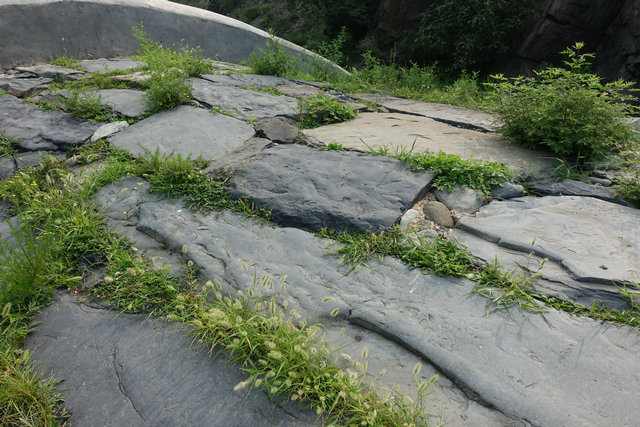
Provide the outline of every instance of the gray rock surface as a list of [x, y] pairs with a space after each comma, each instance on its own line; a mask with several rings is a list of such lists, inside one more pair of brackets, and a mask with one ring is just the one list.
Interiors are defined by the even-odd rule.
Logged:
[[234, 173], [238, 168], [247, 164], [255, 156], [267, 148], [273, 146], [273, 142], [265, 138], [260, 138], [256, 137], [248, 140], [232, 149], [217, 156], [203, 172], [207, 174], [217, 175], [220, 174], [226, 175]]
[[536, 175], [543, 176], [554, 166], [553, 156], [545, 152], [529, 150], [510, 143], [496, 133], [485, 133], [452, 126], [426, 117], [396, 113], [361, 113], [354, 119], [346, 122], [328, 125], [302, 131], [305, 136], [325, 144], [336, 141], [347, 148], [366, 151], [373, 147], [386, 146], [393, 153], [397, 150], [412, 150], [417, 153], [428, 151], [436, 153], [440, 151], [468, 158], [507, 163], [508, 167], [525, 177], [535, 171]]
[[366, 93], [348, 94], [354, 99], [382, 106], [390, 112], [419, 115], [433, 119], [456, 127], [485, 132], [492, 132], [495, 119], [489, 114], [484, 112], [446, 104], [430, 103], [385, 95]]
[[10, 77], [0, 77], [0, 91], [6, 92], [17, 97], [28, 97], [36, 93], [37, 91], [45, 89], [53, 80], [49, 78], [37, 77], [30, 77], [20, 78], [12, 76]]
[[462, 217], [457, 226], [463, 230], [503, 247], [548, 258], [561, 264], [573, 278], [580, 281], [607, 284], [613, 288], [614, 283], [640, 281], [640, 211], [627, 207], [592, 198], [572, 196], [560, 197], [549, 196], [539, 198], [527, 197], [492, 203], [482, 208], [475, 217]]
[[[520, 311], [496, 312], [487, 317], [484, 298], [470, 294], [473, 284], [466, 281], [424, 275], [392, 259], [370, 261], [371, 268], [361, 268], [345, 277], [348, 266], [338, 266], [335, 258], [326, 256], [327, 241], [297, 229], [277, 228], [228, 212], [206, 216], [191, 212], [175, 202], [166, 201], [141, 204], [138, 228], [178, 251], [186, 244], [186, 256], [202, 267], [203, 277], [220, 280], [225, 290], [244, 289], [250, 286], [255, 275], [268, 274], [277, 284], [284, 277], [284, 289], [279, 286], [258, 288], [267, 295], [279, 294], [311, 321], [323, 321], [335, 307], [341, 309], [338, 318], [384, 335], [429, 360], [461, 387], [508, 414], [525, 419], [535, 425], [633, 424], [636, 416], [630, 410], [640, 389], [640, 377], [636, 361], [640, 350], [636, 334], [626, 328], [612, 328], [585, 318], [578, 318], [552, 310], [543, 317]], [[318, 304], [324, 297], [334, 297], [330, 303]], [[607, 369], [601, 367], [606, 359]], [[489, 425], [499, 424], [485, 421]]]
[[530, 183], [531, 189], [543, 195], [560, 196], [575, 196], [592, 197], [611, 202], [618, 203], [621, 201], [616, 197], [613, 189], [580, 181], [572, 180], [566, 180], [558, 183], [536, 182]]
[[215, 74], [206, 74], [202, 76], [202, 78], [211, 82], [224, 85], [258, 89], [273, 88], [279, 88], [279, 86], [298, 86], [302, 84], [298, 81], [285, 77], [240, 73], [235, 73], [227, 75]]
[[136, 156], [143, 154], [145, 149], [153, 153], [158, 149], [161, 154], [175, 153], [185, 157], [190, 155], [193, 159], [201, 155], [206, 159], [212, 159], [226, 151], [238, 146], [253, 136], [254, 130], [252, 126], [234, 118], [212, 113], [206, 110], [187, 106], [180, 106], [174, 109], [157, 114], [141, 121], [112, 136], [109, 140], [114, 146], [125, 149]]
[[469, 188], [459, 186], [455, 186], [451, 191], [436, 190], [434, 194], [437, 200], [443, 203], [449, 209], [469, 213], [473, 213], [481, 207], [483, 202], [483, 197], [481, 193]]
[[116, 122], [111, 122], [103, 125], [95, 131], [91, 137], [91, 141], [96, 141], [103, 138], [107, 138], [111, 136], [125, 128], [130, 125], [125, 121], [118, 121]]
[[57, 82], [61, 83], [67, 81], [77, 80], [86, 76], [86, 73], [75, 69], [49, 64], [39, 64], [31, 66], [16, 67], [15, 70], [19, 72], [31, 73], [32, 75], [52, 79]]
[[296, 145], [285, 145], [266, 149], [247, 165], [239, 169], [229, 183], [234, 198], [247, 197], [259, 207], [271, 211], [272, 220], [284, 226], [300, 227], [315, 231], [325, 227], [333, 230], [380, 231], [392, 226], [411, 205], [425, 194], [432, 179], [432, 174], [410, 172], [406, 165], [394, 159], [344, 151], [324, 151]]
[[72, 117], [65, 113], [58, 111], [42, 111], [30, 104], [26, 103], [11, 95], [2, 95], [0, 99], [0, 127], [8, 137], [18, 140], [20, 149], [29, 151], [48, 150], [65, 150], [79, 145], [90, 138], [95, 131], [101, 124], [88, 122]]
[[405, 231], [408, 229], [409, 223], [420, 215], [418, 211], [413, 209], [408, 209], [404, 214], [401, 219], [400, 224], [400, 228]]
[[448, 207], [443, 203], [436, 201], [429, 201], [423, 206], [423, 211], [427, 219], [432, 221], [441, 226], [445, 227], [450, 228], [454, 226], [454, 222]]
[[147, 105], [144, 97], [144, 93], [140, 91], [129, 89], [104, 89], [96, 92], [96, 95], [100, 97], [102, 104], [107, 106], [126, 117], [133, 118], [142, 116], [147, 110]]
[[91, 73], [102, 73], [112, 71], [132, 70], [143, 67], [146, 64], [142, 61], [134, 60], [126, 58], [99, 58], [97, 59], [89, 59], [80, 61], [79, 65]]
[[173, 327], [160, 320], [110, 311], [81, 303], [67, 293], [57, 294], [55, 301], [41, 312], [35, 320], [41, 323], [28, 337], [26, 345], [31, 351], [32, 359], [40, 371], [64, 380], [61, 389], [65, 397], [65, 406], [71, 415], [69, 423], [79, 426], [104, 425], [108, 426], [145, 425], [273, 425], [285, 426], [314, 425], [318, 422], [313, 412], [300, 410], [296, 405], [286, 403], [286, 410], [277, 406], [264, 394], [255, 389], [247, 396], [244, 391], [233, 391], [234, 386], [249, 376], [229, 363], [229, 357], [224, 355], [209, 356], [208, 349], [195, 349], [186, 329]]
[[16, 169], [16, 165], [14, 160], [12, 156], [5, 155], [0, 157], [0, 179], [4, 180], [5, 179], [9, 179], [15, 173]]
[[295, 142], [298, 137], [299, 129], [297, 125], [290, 119], [281, 116], [279, 117], [272, 117], [263, 119], [255, 126], [255, 130], [258, 137], [266, 138], [276, 143], [280, 143], [289, 144]]
[[509, 182], [503, 182], [500, 186], [493, 189], [490, 193], [491, 197], [498, 199], [509, 199], [524, 196], [524, 188], [522, 185]]
[[231, 86], [213, 83], [207, 80], [194, 78], [187, 81], [193, 86], [192, 95], [194, 99], [210, 107], [215, 106], [231, 111], [239, 118], [243, 120], [248, 120], [252, 119], [259, 120], [269, 117], [282, 116], [297, 120], [299, 115], [298, 101], [294, 98], [253, 91]]

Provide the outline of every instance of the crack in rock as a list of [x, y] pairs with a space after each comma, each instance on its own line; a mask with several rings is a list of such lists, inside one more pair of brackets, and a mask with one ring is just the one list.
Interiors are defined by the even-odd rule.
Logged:
[[138, 410], [135, 404], [132, 400], [128, 395], [124, 386], [121, 376], [121, 372], [123, 368], [123, 365], [117, 361], [117, 349], [115, 345], [113, 347], [112, 362], [116, 376], [118, 380], [118, 386], [119, 390], [126, 398], [130, 403], [133, 409], [140, 418], [144, 421], [144, 417]]

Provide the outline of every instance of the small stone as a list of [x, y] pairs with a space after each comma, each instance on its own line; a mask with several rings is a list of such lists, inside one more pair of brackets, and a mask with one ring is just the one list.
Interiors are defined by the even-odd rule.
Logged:
[[423, 211], [426, 217], [430, 220], [443, 227], [450, 228], [454, 226], [454, 222], [450, 212], [446, 205], [440, 202], [436, 201], [429, 201], [423, 206]]
[[294, 121], [285, 117], [271, 117], [263, 119], [255, 126], [255, 130], [258, 137], [266, 138], [276, 143], [290, 144], [295, 142], [298, 136], [299, 130]]
[[108, 123], [102, 126], [95, 131], [91, 138], [92, 142], [96, 141], [100, 139], [107, 138], [113, 135], [123, 129], [130, 125], [125, 121], [118, 121], [114, 122]]
[[39, 65], [20, 67], [16, 67], [15, 69], [20, 72], [27, 72], [39, 77], [48, 78], [60, 83], [71, 80], [77, 80], [86, 76], [86, 73], [75, 69], [48, 64], [39, 64]]
[[480, 192], [465, 187], [457, 186], [449, 192], [438, 190], [435, 193], [436, 199], [444, 204], [447, 208], [470, 213], [474, 212], [482, 206], [483, 198]]
[[413, 209], [408, 209], [402, 217], [402, 218], [400, 222], [400, 228], [404, 231], [408, 230], [409, 223], [420, 215], [418, 211]]
[[606, 178], [602, 178], [590, 176], [589, 177], [588, 175], [587, 180], [593, 184], [596, 184], [605, 187], [609, 187], [612, 185], [612, 181]]
[[524, 196], [524, 186], [505, 181], [499, 187], [495, 188], [491, 191], [491, 197], [498, 199], [509, 199]]
[[23, 98], [28, 97], [34, 94], [38, 91], [46, 88], [53, 80], [49, 78], [36, 77], [28, 78], [0, 77], [0, 91], [7, 92], [14, 96]]

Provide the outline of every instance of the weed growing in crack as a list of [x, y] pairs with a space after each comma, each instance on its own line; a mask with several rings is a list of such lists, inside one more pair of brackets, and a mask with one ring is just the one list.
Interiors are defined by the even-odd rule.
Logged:
[[116, 115], [115, 114], [112, 109], [102, 104], [100, 96], [90, 92], [82, 92], [75, 90], [73, 90], [69, 97], [60, 97], [64, 105], [64, 110], [74, 117], [77, 117], [92, 121], [107, 121]]
[[300, 111], [300, 122], [301, 128], [312, 128], [328, 124], [341, 122], [352, 119], [357, 115], [356, 109], [347, 105], [341, 103], [326, 95], [318, 94], [316, 97], [303, 99], [299, 101]]
[[4, 131], [0, 131], [0, 158], [8, 155], [12, 155], [18, 153], [17, 145], [18, 141], [14, 139], [10, 138], [6, 136]]
[[346, 148], [338, 142], [333, 141], [331, 142], [325, 146], [320, 148], [321, 151], [346, 151]]
[[503, 163], [484, 161], [473, 159], [463, 159], [459, 156], [442, 152], [434, 153], [430, 152], [414, 153], [414, 146], [409, 149], [402, 147], [393, 152], [387, 147], [369, 147], [369, 152], [374, 155], [381, 155], [397, 159], [406, 163], [413, 171], [422, 170], [433, 173], [435, 177], [431, 185], [438, 190], [450, 191], [457, 185], [468, 187], [488, 194], [494, 188], [506, 181], [512, 180], [517, 175]]
[[293, 71], [297, 69], [297, 62], [278, 41], [272, 34], [266, 43], [266, 50], [259, 48], [259, 54], [254, 52], [250, 55], [249, 64], [255, 74], [279, 76], [285, 76], [290, 75]]

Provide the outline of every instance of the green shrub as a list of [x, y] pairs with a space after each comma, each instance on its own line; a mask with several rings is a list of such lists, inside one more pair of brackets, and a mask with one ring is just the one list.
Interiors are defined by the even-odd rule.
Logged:
[[275, 36], [271, 36], [267, 42], [267, 50], [259, 49], [260, 54], [253, 52], [250, 56], [249, 63], [252, 69], [253, 73], [262, 75], [285, 76], [289, 74], [296, 69], [297, 62], [277, 40]]
[[581, 163], [589, 160], [602, 158], [625, 147], [632, 136], [631, 127], [626, 121], [626, 115], [633, 107], [622, 102], [634, 98], [624, 93], [632, 84], [619, 81], [603, 84], [598, 76], [584, 71], [593, 55], [579, 53], [584, 44], [578, 43], [573, 47], [561, 52], [568, 57], [565, 63], [567, 68], [550, 67], [536, 73], [535, 77], [519, 77], [511, 81], [501, 75], [492, 76], [497, 80], [492, 85], [503, 98], [495, 111], [500, 123], [498, 130], [514, 141], [528, 148], [547, 149], [565, 158], [572, 158]]
[[113, 112], [109, 107], [102, 105], [100, 96], [90, 92], [82, 92], [78, 90], [73, 90], [70, 97], [61, 97], [66, 112], [75, 117], [83, 118], [92, 121], [106, 121], [112, 116]]
[[300, 109], [300, 123], [303, 128], [311, 128], [320, 126], [326, 124], [336, 123], [348, 120], [353, 118], [357, 115], [357, 111], [352, 107], [343, 104], [326, 95], [319, 94], [313, 98], [307, 98], [299, 101]]

